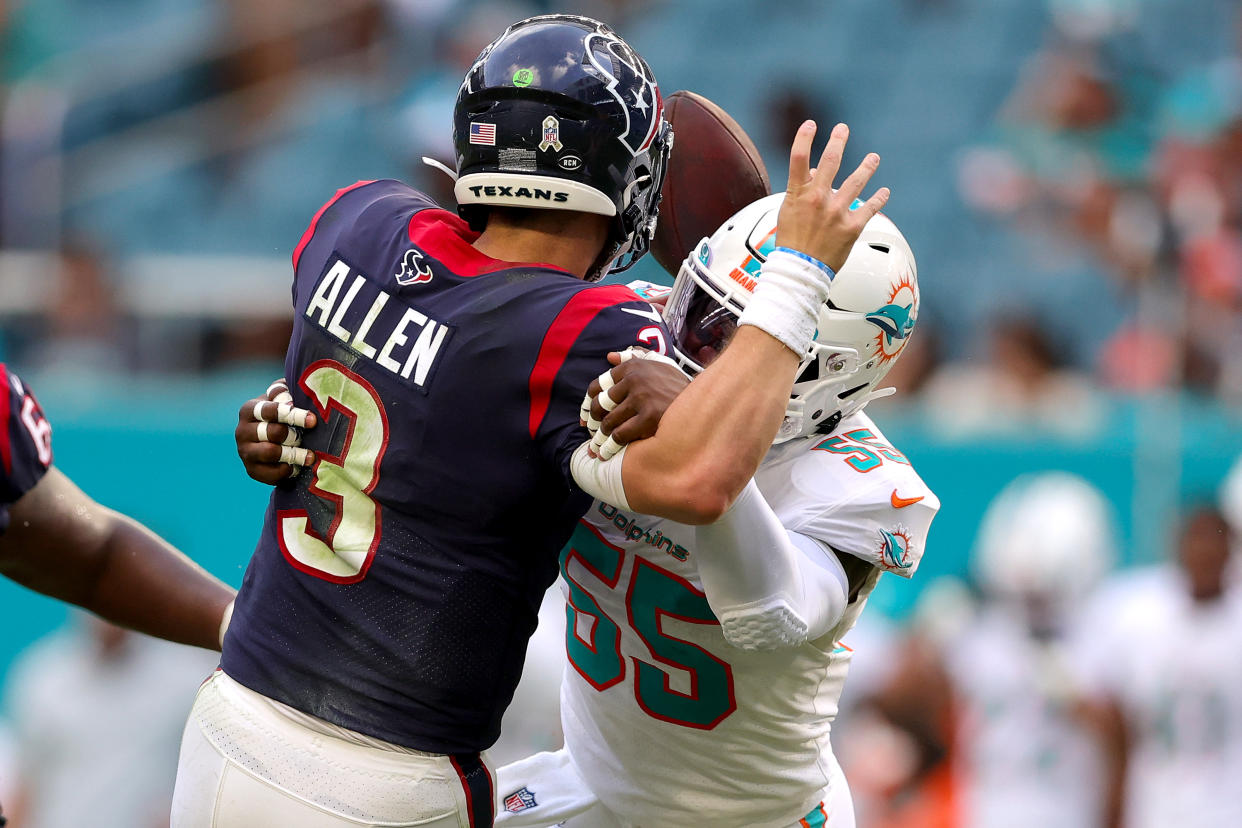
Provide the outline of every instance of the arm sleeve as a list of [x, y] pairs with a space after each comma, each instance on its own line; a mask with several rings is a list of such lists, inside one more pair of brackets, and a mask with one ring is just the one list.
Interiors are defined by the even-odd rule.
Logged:
[[591, 437], [588, 431], [578, 423], [582, 399], [590, 383], [610, 367], [605, 355], [636, 345], [651, 347], [653, 343], [670, 341], [659, 312], [622, 285], [585, 289], [573, 296], [557, 316], [544, 337], [530, 380], [530, 430], [541, 454], [562, 472], [567, 483], [577, 489], [571, 470], [571, 459], [575, 451]]
[[809, 536], [786, 530], [752, 479], [720, 522], [696, 528], [697, 568], [708, 602], [721, 622], [723, 633], [730, 644], [746, 650], [774, 649], [795, 646], [826, 633], [839, 622], [847, 603], [848, 579], [832, 548]]
[[3, 433], [0, 437], [0, 460], [2, 464], [0, 482], [0, 532], [7, 528], [8, 521], [7, 506], [15, 502], [40, 481], [52, 463], [51, 426], [34, 396], [18, 377], [0, 363], [0, 377], [5, 388], [0, 389], [0, 418], [4, 423]]

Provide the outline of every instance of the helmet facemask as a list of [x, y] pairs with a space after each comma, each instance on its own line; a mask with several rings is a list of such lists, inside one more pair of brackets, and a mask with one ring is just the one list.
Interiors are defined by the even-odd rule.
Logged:
[[[918, 296], [914, 260], [904, 239], [891, 221], [881, 215], [871, 220], [835, 280], [832, 294], [847, 306], [841, 308], [831, 300], [820, 308], [815, 336], [800, 360], [784, 420], [775, 441], [781, 442], [814, 432], [829, 433], [844, 419], [863, 409], [871, 400], [890, 395], [895, 390], [877, 388], [902, 351], [917, 318]], [[672, 335], [675, 357], [686, 372], [696, 374], [713, 361], [730, 341], [753, 290], [762, 264], [775, 245], [775, 219], [784, 194], [775, 194], [744, 208], [708, 239], [704, 239], [684, 261], [665, 306], [665, 320]]]
[[[673, 339], [674, 358], [687, 373], [695, 376], [715, 360], [735, 335], [739, 318], [744, 308], [739, 295], [722, 287], [696, 255], [691, 255], [684, 262], [665, 306], [665, 320]], [[815, 341], [811, 343], [800, 362], [786, 415], [775, 441], [782, 442], [809, 432], [818, 424], [843, 418], [838, 415], [843, 405], [852, 406], [851, 414], [864, 404], [859, 393], [858, 406], [840, 402], [837, 396], [857, 386], [851, 380], [859, 371], [860, 356], [857, 350], [846, 345]], [[698, 249], [702, 251], [709, 240], [704, 239]]]

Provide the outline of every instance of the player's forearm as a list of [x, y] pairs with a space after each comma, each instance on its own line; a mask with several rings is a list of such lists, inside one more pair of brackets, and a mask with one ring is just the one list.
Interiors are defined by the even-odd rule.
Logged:
[[799, 360], [792, 350], [765, 332], [753, 326], [743, 326], [719, 358], [681, 392], [667, 410], [654, 437], [634, 443], [628, 448], [623, 469], [626, 495], [633, 510], [694, 524], [711, 523], [726, 511], [756, 471], [776, 435], [782, 421]]
[[219, 626], [233, 591], [191, 562], [182, 553], [139, 524], [96, 503], [55, 467], [10, 508], [10, 526], [0, 540], [0, 574], [43, 594], [80, 606], [113, 622], [177, 642], [218, 649]]
[[1107, 828], [1121, 828], [1125, 823], [1125, 794], [1128, 753], [1128, 736], [1124, 713], [1119, 704], [1112, 700], [1092, 702], [1086, 705], [1088, 718], [1093, 725], [1101, 744], [1104, 767], [1104, 787], [1102, 808], [1103, 812], [1101, 824]]
[[122, 626], [179, 643], [220, 650], [220, 627], [225, 610], [235, 595], [235, 591], [212, 576], [175, 548], [137, 522], [110, 511], [111, 529], [100, 554], [100, 566], [82, 605], [87, 609]]

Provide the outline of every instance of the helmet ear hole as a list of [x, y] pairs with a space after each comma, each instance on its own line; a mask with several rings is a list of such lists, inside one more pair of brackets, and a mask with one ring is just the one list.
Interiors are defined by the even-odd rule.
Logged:
[[864, 383], [842, 392], [838, 396], [839, 399], [845, 399], [866, 388], [868, 384]]

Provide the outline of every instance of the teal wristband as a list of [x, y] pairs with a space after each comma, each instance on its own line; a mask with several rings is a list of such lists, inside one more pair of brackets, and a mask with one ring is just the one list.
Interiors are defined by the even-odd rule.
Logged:
[[814, 265], [826, 274], [830, 281], [834, 279], [836, 274], [834, 270], [826, 264], [814, 257], [800, 251], [785, 247], [776, 247], [775, 251], [783, 251], [808, 262]]

